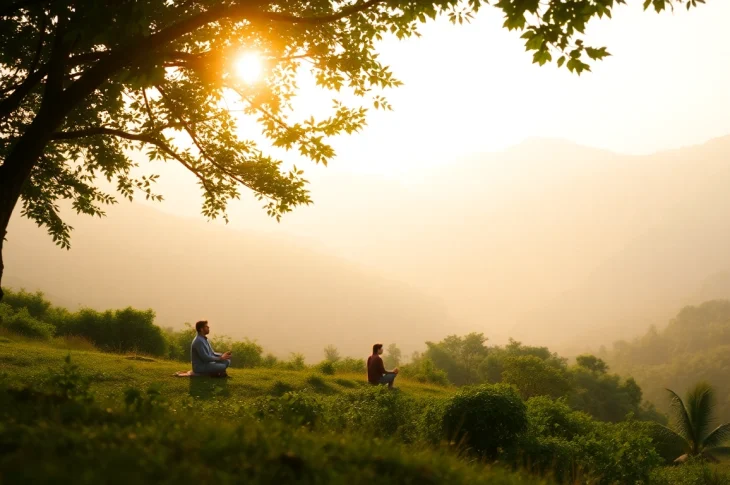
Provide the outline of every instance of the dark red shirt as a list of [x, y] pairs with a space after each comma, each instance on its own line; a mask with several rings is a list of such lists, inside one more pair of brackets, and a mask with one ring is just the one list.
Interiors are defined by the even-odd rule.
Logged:
[[379, 384], [382, 376], [386, 374], [386, 372], [382, 358], [377, 354], [372, 354], [367, 361], [367, 365], [368, 381], [372, 384]]

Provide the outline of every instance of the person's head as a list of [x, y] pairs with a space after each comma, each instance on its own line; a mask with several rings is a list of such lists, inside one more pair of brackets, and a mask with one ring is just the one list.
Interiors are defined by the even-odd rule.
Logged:
[[203, 336], [207, 335], [210, 331], [209, 326], [207, 320], [202, 320], [197, 322], [196, 321], [195, 327], [198, 334]]
[[373, 345], [373, 354], [377, 354], [379, 355], [383, 353], [383, 345], [379, 343]]

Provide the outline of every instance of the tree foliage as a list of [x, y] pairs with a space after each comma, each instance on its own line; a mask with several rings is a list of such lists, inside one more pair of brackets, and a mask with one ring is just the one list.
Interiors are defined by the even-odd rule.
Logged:
[[[402, 84], [378, 58], [377, 43], [389, 34], [401, 39], [417, 35], [419, 24], [443, 15], [456, 24], [468, 21], [488, 2], [484, 0], [334, 0], [247, 2], [240, 0], [7, 0], [0, 8], [0, 239], [4, 238], [15, 204], [21, 200], [22, 214], [46, 228], [56, 243], [69, 248], [71, 228], [59, 214], [59, 201], [68, 200], [77, 213], [104, 216], [103, 205], [116, 203], [118, 197], [100, 187], [99, 179], [113, 183], [120, 197], [131, 199], [137, 194], [158, 200], [162, 198], [154, 189], [156, 174], [137, 175], [134, 151], [142, 151], [149, 160], [177, 162], [197, 178], [203, 197], [202, 213], [210, 218], [225, 217], [228, 202], [248, 189], [262, 201], [267, 212], [277, 219], [294, 207], [312, 202], [301, 169], [284, 166], [275, 149], [291, 150], [316, 163], [327, 164], [336, 154], [328, 139], [336, 135], [358, 132], [365, 125], [367, 108], [391, 109], [382, 91]], [[493, 6], [502, 11], [507, 29], [521, 31], [527, 49], [539, 65], [555, 59], [557, 64], [578, 73], [589, 69], [588, 62], [609, 56], [605, 47], [589, 47], [582, 38], [589, 20], [609, 15], [624, 0], [526, 1], [499, 0]], [[316, 81], [317, 85], [334, 93], [329, 114], [319, 118], [293, 116], [298, 75], [306, 70]], [[231, 73], [233, 61], [243, 51], [257, 51], [265, 60], [265, 79], [252, 85]], [[651, 0], [644, 5], [660, 11], [675, 5], [693, 5], [702, 0]], [[259, 133], [242, 133], [236, 110], [256, 121]], [[342, 103], [348, 93], [364, 100], [351, 106]]]
[[536, 356], [518, 356], [505, 359], [502, 374], [502, 382], [516, 385], [523, 399], [528, 399], [535, 396], [549, 396], [555, 398], [567, 395], [571, 386], [564, 372], [547, 364]]
[[385, 351], [384, 364], [388, 369], [392, 369], [397, 367], [400, 365], [402, 358], [402, 353], [395, 343], [390, 343]]
[[341, 360], [341, 356], [336, 346], [329, 344], [324, 350], [325, 360], [330, 362], [335, 363]]

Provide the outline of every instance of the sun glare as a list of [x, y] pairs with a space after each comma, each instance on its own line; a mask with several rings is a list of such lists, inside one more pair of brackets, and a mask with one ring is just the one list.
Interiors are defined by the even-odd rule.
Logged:
[[256, 53], [249, 52], [239, 55], [235, 62], [235, 70], [238, 77], [245, 82], [249, 84], [252, 84], [258, 81], [261, 77], [263, 70], [263, 65], [261, 57]]

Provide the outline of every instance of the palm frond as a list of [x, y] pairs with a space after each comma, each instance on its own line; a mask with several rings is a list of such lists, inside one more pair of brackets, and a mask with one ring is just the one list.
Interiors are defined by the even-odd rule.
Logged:
[[687, 392], [685, 403], [697, 445], [700, 446], [707, 435], [709, 429], [714, 418], [715, 399], [714, 390], [711, 385], [705, 382], [700, 382]]
[[719, 426], [712, 431], [707, 436], [703, 441], [703, 446], [707, 448], [712, 448], [721, 447], [722, 444], [730, 440], [730, 423], [726, 423]]
[[675, 392], [669, 389], [666, 389], [671, 398], [670, 408], [673, 419], [673, 431], [687, 442], [691, 444], [696, 442], [691, 420], [683, 401]]
[[678, 438], [686, 442], [688, 441], [684, 436], [673, 429], [667, 426], [663, 425], [659, 423], [655, 423], [658, 427], [657, 431], [659, 432], [655, 435], [654, 440], [658, 442], [666, 442], [666, 441]]

